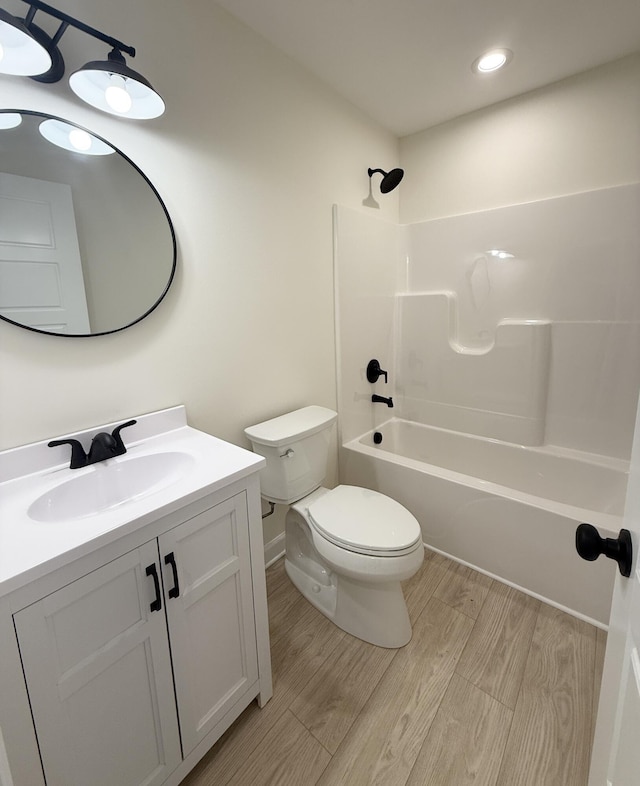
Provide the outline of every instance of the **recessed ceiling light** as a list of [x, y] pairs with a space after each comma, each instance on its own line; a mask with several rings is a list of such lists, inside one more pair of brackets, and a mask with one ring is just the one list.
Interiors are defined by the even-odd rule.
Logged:
[[508, 49], [501, 48], [499, 49], [490, 50], [475, 60], [471, 67], [473, 71], [480, 74], [490, 73], [500, 69], [510, 62], [514, 54]]

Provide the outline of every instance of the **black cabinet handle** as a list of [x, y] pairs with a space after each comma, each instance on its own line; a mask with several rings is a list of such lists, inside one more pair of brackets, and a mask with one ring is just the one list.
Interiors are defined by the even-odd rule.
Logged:
[[597, 530], [593, 525], [586, 523], [581, 523], [576, 530], [576, 549], [581, 557], [588, 561], [594, 561], [602, 554], [616, 561], [622, 576], [627, 577], [631, 576], [632, 554], [632, 544], [630, 532], [624, 528], [620, 530], [618, 538], [602, 538]]
[[150, 603], [150, 611], [153, 612], [161, 610], [162, 606], [160, 584], [157, 568], [155, 563], [153, 563], [146, 568], [146, 575], [153, 577], [156, 596], [155, 600]]
[[178, 597], [180, 593], [178, 576], [176, 563], [174, 553], [172, 552], [164, 556], [164, 561], [165, 565], [171, 565], [172, 568], [174, 585], [168, 592], [168, 598], [174, 598]]

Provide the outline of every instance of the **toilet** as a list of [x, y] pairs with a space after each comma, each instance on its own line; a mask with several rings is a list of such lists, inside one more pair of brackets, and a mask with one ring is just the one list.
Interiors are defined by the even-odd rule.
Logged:
[[254, 451], [266, 458], [266, 466], [261, 472], [261, 494], [265, 501], [290, 505], [285, 522], [285, 569], [290, 579], [307, 600], [343, 630], [365, 641], [382, 647], [395, 648], [405, 645], [411, 638], [411, 625], [400, 582], [414, 575], [423, 563], [424, 551], [419, 523], [407, 509], [386, 495], [361, 487], [342, 485], [330, 490], [321, 486], [326, 472], [332, 424], [337, 420], [337, 412], [320, 406], [308, 406], [244, 429]]

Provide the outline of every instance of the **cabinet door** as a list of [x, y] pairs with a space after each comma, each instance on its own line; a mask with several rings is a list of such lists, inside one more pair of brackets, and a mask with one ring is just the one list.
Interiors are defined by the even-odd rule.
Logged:
[[157, 541], [151, 541], [15, 614], [14, 618], [47, 786], [151, 786], [162, 783], [181, 761], [181, 756], [164, 609], [152, 613], [149, 605], [157, 598], [153, 575], [146, 575], [146, 567], [153, 565], [160, 580]]
[[162, 535], [159, 540], [163, 568], [168, 622], [183, 749], [185, 757], [202, 740], [228, 710], [255, 682], [258, 676], [246, 499], [243, 492]]

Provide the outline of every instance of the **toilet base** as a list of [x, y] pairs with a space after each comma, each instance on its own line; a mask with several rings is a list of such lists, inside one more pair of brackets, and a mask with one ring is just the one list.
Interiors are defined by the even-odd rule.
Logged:
[[291, 581], [306, 599], [322, 613], [344, 631], [371, 644], [386, 648], [400, 648], [410, 641], [412, 634], [411, 625], [400, 582], [390, 582], [383, 584], [371, 584], [359, 582], [333, 573], [330, 585], [322, 584], [301, 570], [286, 558], [285, 569]]
[[371, 644], [387, 648], [400, 648], [411, 640], [412, 629], [400, 582], [415, 574], [423, 563], [424, 551], [422, 543], [413, 551], [402, 556], [381, 558], [349, 552], [312, 534], [307, 516], [307, 507], [311, 498], [328, 493], [326, 489], [320, 489], [292, 507], [287, 514], [285, 524], [285, 570], [294, 585], [311, 604], [344, 631]]

